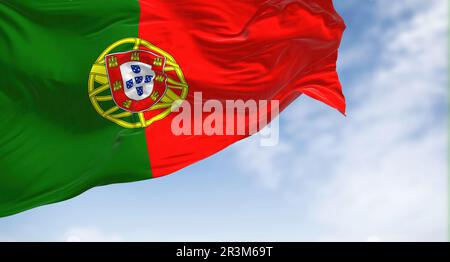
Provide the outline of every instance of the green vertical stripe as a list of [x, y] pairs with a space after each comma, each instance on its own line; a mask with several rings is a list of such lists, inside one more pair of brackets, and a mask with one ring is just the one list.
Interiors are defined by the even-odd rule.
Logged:
[[72, 197], [94, 186], [150, 178], [150, 168], [143, 130], [124, 129], [98, 115], [90, 103], [87, 93], [87, 81], [92, 64], [103, 50], [117, 40], [128, 37], [137, 37], [140, 10], [138, 1], [102, 0], [84, 0], [58, 1], [2, 0], [0, 4], [0, 176], [0, 216], [10, 215], [36, 206], [59, 201]]

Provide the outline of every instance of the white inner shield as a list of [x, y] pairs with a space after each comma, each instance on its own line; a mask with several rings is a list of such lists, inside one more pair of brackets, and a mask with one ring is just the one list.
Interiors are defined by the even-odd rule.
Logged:
[[131, 99], [139, 101], [149, 97], [153, 90], [155, 73], [152, 69], [152, 66], [141, 62], [128, 62], [120, 65], [120, 69], [123, 80], [123, 84], [126, 96]]

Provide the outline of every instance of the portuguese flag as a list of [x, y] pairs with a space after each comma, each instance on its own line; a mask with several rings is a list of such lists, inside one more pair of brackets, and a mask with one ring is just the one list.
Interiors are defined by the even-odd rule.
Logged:
[[[38, 206], [71, 198], [95, 186], [148, 179], [166, 175], [205, 158], [252, 134], [174, 134], [171, 127], [174, 119], [183, 112], [172, 110], [184, 103], [194, 104], [195, 93], [201, 94], [201, 101], [213, 100], [224, 105], [227, 100], [278, 100], [281, 111], [303, 93], [345, 113], [345, 103], [336, 71], [337, 52], [345, 24], [335, 11], [331, 0], [254, 0], [240, 1], [218, 0], [182, 0], [178, 1], [156, 0], [1, 0], [0, 5], [0, 113], [0, 216], [10, 215]], [[193, 121], [205, 119], [208, 115], [191, 112]], [[240, 113], [224, 113], [223, 120]], [[250, 125], [253, 118], [246, 117], [246, 126]]]

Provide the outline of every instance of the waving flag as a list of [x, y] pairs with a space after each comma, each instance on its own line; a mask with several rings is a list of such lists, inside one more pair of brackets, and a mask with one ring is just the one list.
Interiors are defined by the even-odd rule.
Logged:
[[[67, 199], [95, 186], [154, 178], [169, 174], [211, 155], [231, 144], [250, 135], [172, 134], [171, 125], [180, 112], [173, 112], [173, 108], [181, 102], [194, 104], [195, 93], [201, 93], [202, 101], [213, 100], [223, 103], [228, 100], [279, 100], [281, 111], [302, 93], [315, 98], [344, 113], [345, 103], [336, 71], [337, 52], [345, 25], [334, 9], [331, 0], [279, 0], [219, 1], [186, 0], [180, 1], [150, 0], [131, 1], [111, 0], [49, 0], [45, 1], [3, 0], [0, 4], [0, 68], [1, 72], [0, 105], [0, 216], [5, 216], [38, 206]], [[231, 117], [225, 112], [223, 118]]]

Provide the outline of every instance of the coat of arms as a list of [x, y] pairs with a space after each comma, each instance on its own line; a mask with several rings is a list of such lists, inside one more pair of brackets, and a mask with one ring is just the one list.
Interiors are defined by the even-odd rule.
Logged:
[[[103, 51], [93, 65], [89, 76], [88, 85], [89, 98], [95, 109], [101, 116], [126, 128], [139, 128], [146, 127], [155, 121], [161, 120], [172, 112], [173, 107], [186, 98], [188, 91], [188, 86], [180, 67], [172, 56], [163, 50], [142, 39], [136, 38], [127, 38], [118, 41]], [[128, 46], [130, 50], [123, 52], [117, 49], [124, 50]]]

